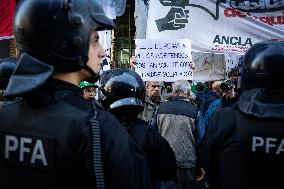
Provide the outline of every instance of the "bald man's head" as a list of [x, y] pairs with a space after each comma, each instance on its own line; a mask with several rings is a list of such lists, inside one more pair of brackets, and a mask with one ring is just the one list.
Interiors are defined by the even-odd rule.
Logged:
[[211, 90], [220, 96], [221, 96], [222, 93], [220, 89], [221, 82], [219, 81], [215, 81], [212, 83]]

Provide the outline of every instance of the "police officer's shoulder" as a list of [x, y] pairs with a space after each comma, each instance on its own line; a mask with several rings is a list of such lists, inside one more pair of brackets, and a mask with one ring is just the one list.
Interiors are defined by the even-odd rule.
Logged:
[[[107, 135], [111, 135], [113, 134], [118, 135], [115, 137], [119, 137], [121, 133], [123, 136], [125, 133], [122, 134], [121, 132], [125, 132], [124, 131], [121, 130], [125, 130], [126, 133], [127, 132], [126, 130], [115, 116], [116, 115], [114, 115], [108, 111], [106, 111], [102, 105], [97, 101], [94, 101], [93, 104], [94, 106], [91, 108], [95, 108], [97, 113], [97, 117], [96, 118], [100, 123], [102, 126], [102, 133], [105, 133], [105, 131]], [[91, 101], [90, 103], [92, 103]]]
[[135, 123], [148, 126], [148, 122], [144, 120], [143, 120], [140, 118], [136, 118], [135, 121]]
[[2, 101], [0, 103], [0, 114], [1, 116], [8, 113], [9, 115], [9, 113], [13, 113], [13, 109], [14, 111], [17, 106], [17, 104], [21, 103], [20, 101], [16, 101], [13, 103], [9, 104], [9, 106], [3, 106], [3, 107], [1, 106], [5, 104], [4, 103], [6, 102]]
[[105, 110], [103, 106], [99, 101], [95, 100], [93, 100], [93, 102], [96, 108], [103, 110]]
[[215, 113], [210, 122], [210, 126], [209, 127], [211, 134], [212, 134], [217, 138], [221, 139], [228, 134], [232, 132], [231, 131], [235, 129], [235, 112], [234, 108], [236, 107], [227, 107], [221, 109]]
[[72, 125], [78, 129], [81, 130], [83, 126], [87, 126], [88, 121], [90, 120], [93, 114], [93, 107], [90, 101], [85, 100], [84, 98], [78, 95], [74, 95], [74, 93], [70, 92], [64, 91], [64, 95], [61, 99], [55, 106], [58, 107], [53, 109], [53, 114], [57, 115], [59, 117], [65, 117], [70, 123]]
[[235, 108], [235, 106], [231, 107], [222, 108], [215, 112], [215, 113], [213, 117], [215, 120], [222, 121], [222, 120], [226, 122], [232, 122], [234, 120], [235, 116], [234, 110], [235, 111], [236, 111]]
[[139, 118], [136, 118], [132, 120], [130, 127], [131, 127], [130, 132], [134, 133], [132, 131], [134, 130], [135, 132], [139, 131], [137, 132], [141, 134], [138, 135], [142, 135], [142, 134], [147, 132], [150, 127], [149, 128], [149, 123], [146, 121]]
[[73, 108], [75, 109], [73, 110], [84, 111], [90, 111], [92, 109], [92, 105], [90, 101], [85, 100], [83, 97], [76, 95], [75, 95], [72, 93], [65, 93], [64, 97], [62, 98], [63, 102], [69, 105]]
[[76, 122], [81, 122], [80, 126], [81, 125], [87, 125], [83, 123], [85, 123], [89, 121], [92, 117], [94, 114], [94, 108], [96, 108], [97, 115], [96, 119], [98, 120], [102, 127], [102, 132], [108, 134], [106, 135], [111, 135], [110, 131], [117, 132], [118, 131], [117, 127], [122, 127], [117, 119], [110, 113], [98, 107], [97, 105], [93, 106], [91, 101], [86, 100], [80, 96], [75, 95], [71, 94], [67, 95], [64, 96], [63, 100], [63, 104], [65, 104], [64, 109], [65, 114], [69, 114], [70, 119], [71, 119]]

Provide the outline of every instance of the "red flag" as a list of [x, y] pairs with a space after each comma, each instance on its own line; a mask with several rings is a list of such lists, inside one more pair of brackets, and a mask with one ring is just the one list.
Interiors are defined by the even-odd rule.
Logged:
[[0, 0], [0, 40], [5, 39], [13, 38], [13, 18], [16, 4], [16, 0]]

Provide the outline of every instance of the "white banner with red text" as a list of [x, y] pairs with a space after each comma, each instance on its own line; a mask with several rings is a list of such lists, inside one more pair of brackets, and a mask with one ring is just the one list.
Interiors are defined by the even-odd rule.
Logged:
[[192, 42], [192, 50], [202, 52], [225, 53], [243, 54], [246, 50], [254, 44], [266, 40], [277, 40], [284, 41], [284, 0], [209, 0], [150, 0], [149, 5], [146, 39], [190, 39]]

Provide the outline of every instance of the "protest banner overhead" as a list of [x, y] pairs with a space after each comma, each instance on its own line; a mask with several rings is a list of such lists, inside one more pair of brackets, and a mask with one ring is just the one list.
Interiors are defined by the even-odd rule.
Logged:
[[190, 39], [192, 42], [192, 51], [220, 53], [227, 53], [242, 54], [255, 43], [266, 40], [284, 40], [284, 0], [242, 0], [238, 1], [230, 0], [223, 1], [217, 0], [182, 0], [178, 1], [174, 0], [150, 0], [149, 5], [146, 39], [176, 38], [174, 39]]

